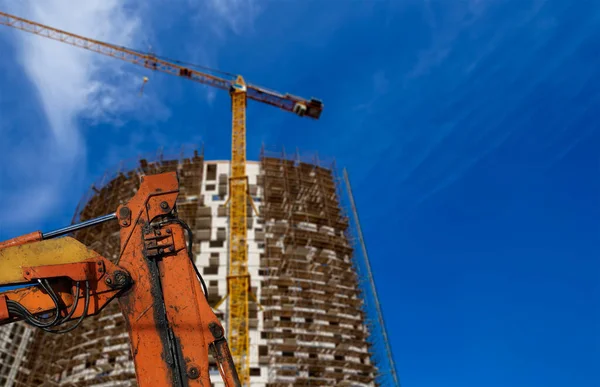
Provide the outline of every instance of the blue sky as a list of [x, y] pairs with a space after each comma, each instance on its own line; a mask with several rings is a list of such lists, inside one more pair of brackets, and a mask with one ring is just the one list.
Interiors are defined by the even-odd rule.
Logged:
[[[400, 1], [206, 1], [121, 2], [114, 0], [19, 2], [0, 0], [0, 8], [76, 33], [244, 75], [247, 81], [280, 91], [324, 100], [325, 108], [321, 121], [305, 120], [253, 102], [248, 107], [248, 158], [257, 159], [262, 144], [317, 152], [349, 170], [402, 384], [406, 386], [600, 386], [600, 288], [598, 284], [600, 245], [600, 132], [598, 128], [600, 105], [600, 7], [593, 1], [460, 0]], [[160, 148], [177, 148], [182, 144], [204, 143], [206, 158], [226, 159], [230, 150], [229, 95], [165, 75], [158, 74], [0, 26], [0, 212], [0, 239], [37, 229], [49, 230], [69, 223], [76, 204], [89, 185], [121, 160]], [[144, 76], [150, 77], [142, 97], [137, 94]]]

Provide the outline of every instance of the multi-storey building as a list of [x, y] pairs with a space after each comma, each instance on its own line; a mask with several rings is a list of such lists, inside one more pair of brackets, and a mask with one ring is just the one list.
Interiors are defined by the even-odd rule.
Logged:
[[[348, 221], [340, 205], [338, 188], [333, 169], [309, 162], [277, 156], [270, 157], [263, 153], [261, 160], [247, 164], [250, 194], [259, 212], [248, 208], [248, 268], [256, 301], [250, 302], [250, 364], [251, 386], [374, 386], [378, 369], [373, 365], [358, 279], [352, 260], [353, 250], [348, 237]], [[226, 295], [228, 266], [228, 212], [225, 206], [228, 192], [229, 161], [206, 161], [196, 152], [192, 157], [153, 161], [140, 160], [136, 168], [120, 171], [93, 186], [78, 208], [75, 220], [84, 220], [110, 213], [134, 194], [141, 175], [178, 170], [181, 192], [178, 202], [178, 214], [194, 230], [194, 249], [195, 261], [208, 287], [210, 304], [215, 305]], [[115, 302], [94, 318], [89, 318], [74, 332], [57, 336], [34, 331], [20, 324], [7, 329], [18, 330], [19, 341], [10, 343], [11, 349], [0, 354], [11, 352], [13, 358], [22, 355], [20, 360], [12, 359], [9, 367], [0, 374], [10, 378], [14, 386], [45, 385], [111, 386], [135, 385], [135, 374], [124, 321]], [[104, 224], [76, 233], [77, 238], [109, 259], [115, 259], [118, 253], [119, 239], [118, 224]], [[215, 309], [225, 327], [227, 320], [227, 301]], [[213, 367], [210, 376], [215, 386], [222, 385], [217, 369]]]

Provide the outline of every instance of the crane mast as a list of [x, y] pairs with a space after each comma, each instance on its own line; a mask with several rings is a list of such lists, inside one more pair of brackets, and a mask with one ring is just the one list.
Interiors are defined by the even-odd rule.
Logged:
[[250, 377], [249, 370], [249, 302], [251, 285], [248, 264], [247, 238], [248, 178], [246, 174], [246, 104], [248, 99], [264, 103], [298, 115], [316, 119], [320, 117], [323, 107], [322, 101], [314, 99], [306, 99], [288, 94], [283, 94], [250, 84], [246, 84], [241, 76], [227, 78], [203, 71], [199, 71], [158, 57], [154, 55], [80, 36], [6, 13], [0, 11], [0, 24], [92, 51], [153, 70], [177, 76], [210, 86], [229, 91], [231, 98], [232, 122], [232, 136], [231, 167], [229, 197], [229, 224], [230, 228], [228, 288], [229, 310], [227, 327], [231, 351], [242, 385], [248, 385]]
[[228, 322], [227, 326], [231, 344], [231, 351], [240, 373], [240, 378], [243, 385], [249, 384], [249, 317], [249, 304], [250, 278], [247, 265], [247, 217], [248, 179], [246, 173], [246, 130], [245, 115], [247, 98], [245, 85], [242, 79], [238, 76], [238, 85], [231, 90], [232, 120], [232, 145], [229, 202], [229, 226], [230, 230], [229, 251], [229, 268], [228, 285], [229, 307]]

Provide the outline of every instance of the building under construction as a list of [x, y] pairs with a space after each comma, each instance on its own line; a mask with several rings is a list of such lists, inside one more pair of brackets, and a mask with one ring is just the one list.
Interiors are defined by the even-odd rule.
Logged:
[[[256, 301], [250, 303], [250, 386], [365, 386], [390, 385], [385, 380], [394, 369], [391, 357], [382, 356], [374, 336], [385, 329], [377, 318], [369, 315], [364, 297], [367, 278], [362, 278], [354, 249], [357, 240], [349, 230], [350, 222], [341, 203], [342, 192], [334, 165], [325, 165], [316, 158], [287, 157], [284, 152], [270, 153], [263, 150], [259, 162], [247, 162], [249, 190], [258, 212], [248, 205], [248, 268]], [[135, 160], [135, 164], [106, 175], [92, 186], [77, 208], [74, 221], [80, 221], [111, 213], [134, 194], [142, 175], [178, 170], [181, 192], [177, 204], [179, 216], [194, 230], [194, 249], [195, 261], [208, 287], [209, 301], [225, 326], [228, 302], [220, 302], [227, 292], [228, 254], [228, 213], [226, 206], [230, 168], [229, 161], [205, 161], [202, 152], [194, 151], [192, 155]], [[6, 386], [135, 386], [135, 374], [125, 323], [117, 303], [113, 302], [99, 315], [85, 320], [79, 328], [65, 335], [51, 335], [19, 323], [2, 328], [0, 342], [0, 383]], [[75, 237], [108, 259], [116, 259], [119, 252], [119, 226], [114, 223], [106, 223], [91, 229], [79, 231]], [[214, 363], [210, 374], [215, 386], [223, 385]]]

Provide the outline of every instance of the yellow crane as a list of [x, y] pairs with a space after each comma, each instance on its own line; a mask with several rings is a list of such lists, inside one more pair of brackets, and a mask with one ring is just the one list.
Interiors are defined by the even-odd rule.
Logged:
[[314, 98], [306, 99], [288, 94], [283, 94], [247, 83], [241, 76], [223, 77], [190, 68], [158, 57], [154, 55], [107, 43], [70, 33], [6, 13], [0, 12], [0, 24], [8, 26], [142, 66], [148, 69], [171, 74], [230, 92], [232, 115], [232, 144], [230, 186], [228, 202], [230, 228], [229, 253], [228, 294], [229, 299], [228, 334], [231, 351], [243, 385], [249, 385], [249, 314], [250, 278], [247, 265], [247, 218], [248, 178], [246, 174], [246, 103], [248, 99], [268, 104], [298, 115], [318, 119], [323, 109], [322, 102]]

